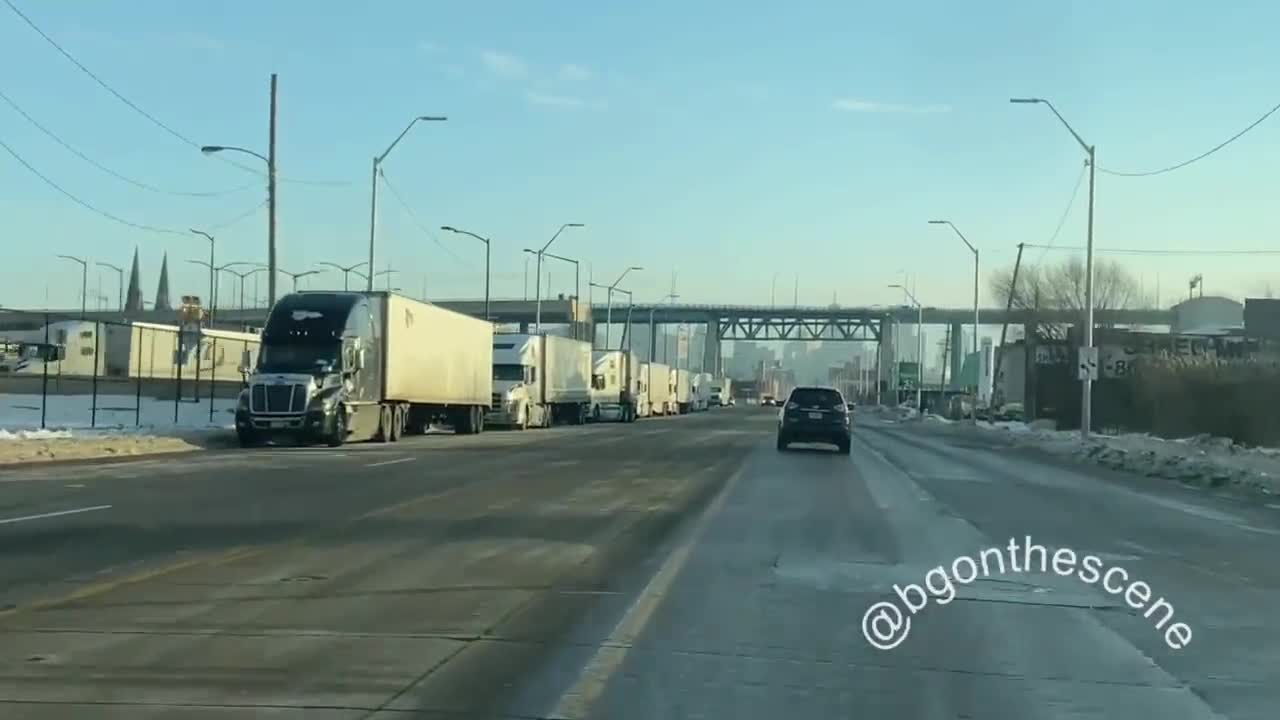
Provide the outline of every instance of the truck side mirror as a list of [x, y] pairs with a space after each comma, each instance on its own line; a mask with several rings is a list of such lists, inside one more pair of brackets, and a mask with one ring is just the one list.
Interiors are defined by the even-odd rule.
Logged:
[[358, 349], [354, 351], [354, 366], [356, 370], [364, 370], [366, 357], [364, 349]]
[[242, 351], [240, 363], [237, 371], [243, 374], [247, 374], [251, 372], [252, 368], [252, 355], [251, 351], [246, 349]]

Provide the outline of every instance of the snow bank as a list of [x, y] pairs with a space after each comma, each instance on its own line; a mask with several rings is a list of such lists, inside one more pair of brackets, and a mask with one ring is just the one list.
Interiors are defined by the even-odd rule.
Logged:
[[983, 430], [1004, 433], [1013, 444], [1037, 447], [1057, 455], [1065, 456], [1111, 468], [1148, 476], [1177, 480], [1189, 484], [1215, 488], [1232, 487], [1267, 494], [1280, 493], [1280, 449], [1264, 448], [1248, 448], [1236, 445], [1229, 439], [1204, 436], [1172, 440], [1144, 434], [1092, 435], [1085, 441], [1078, 430], [1064, 431], [1038, 429], [1021, 422], [978, 422], [977, 427]]
[[96, 423], [92, 414], [93, 398], [89, 395], [48, 395], [44, 406], [45, 428], [41, 429], [41, 397], [37, 395], [0, 395], [0, 466], [38, 461], [99, 458], [188, 451], [230, 444], [234, 427], [234, 400], [215, 399], [211, 422], [209, 400], [177, 403], [177, 423], [174, 401], [143, 397], [100, 395], [97, 399]]
[[[137, 456], [161, 453], [185, 452], [201, 449], [202, 446], [180, 437], [162, 437], [139, 435], [125, 435], [109, 436], [103, 435], [86, 437], [31, 437], [0, 443], [0, 469], [7, 465], [58, 460], [75, 460]], [[0, 482], [4, 475], [0, 473]]]
[[[175, 401], [154, 398], [116, 395], [100, 395], [97, 399], [96, 423], [93, 412], [93, 400], [91, 395], [51, 395], [45, 399], [44, 414], [46, 428], [69, 429], [102, 428], [151, 432], [161, 432], [167, 429], [228, 429], [233, 427], [235, 400], [219, 399], [213, 401], [211, 417], [208, 397], [196, 402], [186, 401], [176, 404], [177, 418], [175, 422]], [[0, 430], [34, 430], [40, 428], [42, 398], [38, 395], [0, 394]]]

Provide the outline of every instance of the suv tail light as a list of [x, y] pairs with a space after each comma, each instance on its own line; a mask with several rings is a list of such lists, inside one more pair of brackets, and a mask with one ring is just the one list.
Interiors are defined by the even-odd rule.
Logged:
[[847, 407], [844, 403], [839, 403], [834, 405], [832, 409], [839, 413], [843, 413], [847, 412]]
[[795, 410], [800, 408], [799, 404], [795, 402], [788, 402], [785, 409], [791, 410]]

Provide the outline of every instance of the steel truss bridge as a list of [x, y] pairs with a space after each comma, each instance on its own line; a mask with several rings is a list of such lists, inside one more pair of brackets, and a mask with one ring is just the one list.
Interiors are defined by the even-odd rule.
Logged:
[[[543, 324], [587, 323], [620, 325], [626, 322], [629, 309], [632, 324], [672, 325], [707, 325], [718, 339], [733, 341], [880, 341], [885, 327], [895, 323], [912, 326], [919, 320], [916, 308], [903, 306], [876, 306], [868, 307], [647, 304], [588, 307], [569, 300], [543, 300], [540, 314]], [[1072, 324], [1081, 321], [1079, 312], [1054, 310], [1033, 312], [1000, 308], [979, 309], [980, 325], [1021, 324], [1033, 322]], [[1097, 310], [1094, 317], [1099, 325], [1170, 325], [1175, 317], [1171, 310]], [[532, 325], [539, 314], [536, 301], [497, 299], [490, 302], [490, 316], [498, 323]], [[0, 309], [0, 327], [42, 326], [45, 313], [52, 319], [79, 319], [79, 309], [29, 310]], [[133, 320], [176, 325], [176, 311], [145, 310], [140, 312], [90, 311], [84, 317], [88, 320], [114, 321]], [[923, 325], [971, 326], [975, 317], [972, 309], [924, 307]], [[218, 309], [217, 326], [262, 326], [268, 310], [264, 308]], [[484, 301], [468, 299], [432, 301], [440, 306], [474, 316], [484, 315]]]

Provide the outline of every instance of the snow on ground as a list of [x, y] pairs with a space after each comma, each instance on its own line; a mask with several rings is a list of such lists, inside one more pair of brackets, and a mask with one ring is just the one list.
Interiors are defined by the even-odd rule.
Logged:
[[[97, 399], [96, 424], [92, 415], [93, 400], [91, 395], [51, 395], [47, 396], [44, 411], [46, 428], [82, 430], [94, 427], [101, 429], [141, 429], [148, 432], [157, 432], [179, 428], [188, 429], [228, 429], [233, 427], [235, 400], [219, 398], [213, 402], [212, 419], [208, 398], [197, 402], [185, 401], [177, 404], [177, 419], [175, 423], [175, 402], [171, 399], [166, 400], [147, 397], [137, 398], [131, 395], [100, 395]], [[26, 430], [39, 429], [41, 424], [41, 397], [37, 395], [0, 394], [0, 430]], [[141, 413], [135, 412], [140, 403]]]
[[214, 401], [211, 422], [209, 401], [177, 403], [177, 422], [175, 422], [175, 401], [144, 397], [140, 401], [134, 396], [98, 396], [96, 423], [92, 415], [93, 399], [91, 395], [48, 395], [44, 406], [45, 428], [41, 429], [41, 396], [0, 394], [0, 465], [38, 461], [113, 457], [194, 450], [228, 440], [233, 426], [234, 400], [220, 399]]
[[1172, 440], [1143, 434], [1101, 435], [1095, 433], [1085, 441], [1078, 430], [1065, 431], [1051, 430], [1020, 422], [980, 422], [976, 426], [982, 430], [1002, 433], [1015, 445], [1036, 447], [1054, 454], [1142, 475], [1176, 480], [1189, 484], [1216, 488], [1233, 487], [1268, 494], [1280, 493], [1280, 449], [1243, 447], [1235, 444], [1229, 439], [1204, 436]]

